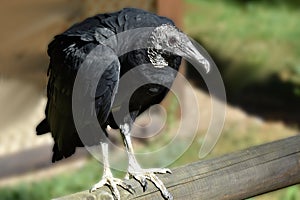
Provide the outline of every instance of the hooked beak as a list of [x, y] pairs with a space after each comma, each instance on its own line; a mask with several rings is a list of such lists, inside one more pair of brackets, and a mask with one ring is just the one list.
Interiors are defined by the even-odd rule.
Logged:
[[193, 62], [202, 64], [202, 65], [205, 69], [205, 70], [207, 74], [210, 70], [210, 64], [208, 60], [203, 56], [191, 42], [189, 42], [185, 45], [184, 50], [182, 53], [184, 55], [181, 55], [189, 61], [189, 62], [193, 63]]

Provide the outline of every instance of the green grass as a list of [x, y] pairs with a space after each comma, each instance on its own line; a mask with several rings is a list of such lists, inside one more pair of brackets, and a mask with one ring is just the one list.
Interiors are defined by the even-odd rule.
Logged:
[[[294, 87], [286, 88], [292, 91], [285, 91], [285, 94], [293, 94], [296, 100], [300, 95], [300, 20], [299, 5], [291, 4], [286, 5], [286, 1], [267, 1], [211, 0], [185, 0], [188, 4], [186, 12], [185, 23], [185, 29], [189, 34], [203, 45], [212, 55], [220, 59], [217, 63], [225, 83], [228, 94], [239, 94], [245, 88], [258, 83], [263, 83], [273, 76], [279, 77], [281, 83], [292, 84]], [[218, 143], [223, 146], [217, 145], [212, 154], [216, 155], [236, 149], [239, 149], [262, 142], [268, 137], [273, 137], [272, 132], [274, 135], [283, 134], [283, 130], [272, 129], [272, 131], [268, 129], [260, 130], [258, 126], [254, 125], [249, 126], [247, 122], [239, 123], [230, 122], [230, 126], [224, 128], [221, 138]], [[291, 200], [300, 199], [299, 195], [300, 193], [299, 186], [293, 186], [286, 189], [280, 190], [257, 197], [251, 198], [256, 200], [283, 199]], [[278, 91], [275, 87], [274, 90], [279, 95]]]
[[[100, 164], [95, 159], [90, 159], [82, 168], [59, 174], [54, 177], [41, 180], [33, 182], [29, 182], [20, 183], [12, 187], [6, 187], [0, 188], [0, 200], [46, 200], [67, 195], [70, 194], [89, 189], [92, 185], [99, 181], [102, 175], [102, 168]], [[120, 177], [125, 176], [123, 172], [112, 170], [112, 171], [116, 177]]]
[[299, 71], [300, 65], [300, 37], [300, 14], [297, 9], [291, 9], [283, 3], [274, 6], [257, 1], [250, 3], [238, 4], [233, 1], [229, 1], [213, 0], [209, 1], [203, 0], [185, 0], [189, 4], [185, 20], [185, 30], [193, 37], [200, 40], [205, 47], [210, 51], [221, 56], [225, 60], [229, 60], [226, 66], [225, 72], [223, 76], [226, 80], [230, 79], [229, 83], [232, 88], [237, 90], [254, 82], [261, 81], [271, 74], [276, 74], [285, 75], [285, 78], [290, 80], [300, 85], [300, 75]]
[[3, 188], [0, 189], [0, 199], [3, 200], [45, 200], [69, 194], [83, 190], [88, 188], [100, 178], [101, 170], [98, 163], [91, 161], [82, 168], [76, 171], [64, 173], [52, 178], [44, 180], [41, 180], [37, 182], [25, 183], [21, 183], [13, 187]]

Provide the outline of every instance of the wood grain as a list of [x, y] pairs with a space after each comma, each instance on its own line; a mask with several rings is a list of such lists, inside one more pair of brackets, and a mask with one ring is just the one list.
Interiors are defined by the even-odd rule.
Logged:
[[[197, 199], [206, 200], [217, 199], [228, 200], [243, 199], [258, 195], [299, 183], [300, 183], [300, 136], [296, 136], [265, 144], [229, 154], [213, 159], [192, 163], [172, 170], [174, 174], [158, 175], [165, 184], [174, 197], [174, 199]], [[128, 181], [137, 192], [133, 195], [121, 189], [120, 190], [122, 199], [162, 199], [158, 190], [150, 182], [146, 192], [143, 192], [139, 184], [133, 180]], [[106, 186], [104, 188], [93, 193], [86, 191], [59, 198], [59, 200], [80, 199], [111, 199], [110, 191]]]

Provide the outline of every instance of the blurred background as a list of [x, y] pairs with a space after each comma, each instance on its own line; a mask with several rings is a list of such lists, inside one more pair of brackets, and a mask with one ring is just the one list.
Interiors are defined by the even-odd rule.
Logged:
[[[144, 0], [137, 1], [129, 0], [124, 1], [84, 0], [31, 0], [23, 1], [11, 0], [2, 2], [0, 9], [0, 38], [1, 42], [0, 53], [0, 199], [49, 199], [87, 189], [100, 178], [102, 170], [97, 161], [90, 157], [84, 149], [80, 150], [71, 158], [55, 164], [50, 163], [51, 158], [52, 140], [50, 134], [37, 137], [35, 133], [35, 127], [44, 116], [44, 110], [46, 102], [45, 91], [47, 80], [46, 74], [48, 65], [47, 46], [54, 36], [62, 32], [72, 24], [97, 13], [116, 11], [124, 7], [137, 7], [172, 18], [182, 30], [201, 44], [212, 56], [222, 75], [226, 89], [228, 103], [223, 101], [227, 108], [226, 120], [221, 137], [214, 149], [206, 159], [238, 150], [295, 135], [299, 132], [300, 124], [300, 20], [300, 3], [296, 1], [262, 0]], [[192, 144], [182, 156], [168, 167], [174, 167], [199, 160], [198, 154], [210, 117], [210, 98], [203, 81], [192, 68], [186, 66], [181, 70], [193, 85], [200, 108], [201, 119], [197, 135]], [[155, 138], [134, 141], [137, 151], [143, 152], [153, 149], [171, 138], [180, 120], [179, 104], [174, 95], [170, 94], [162, 104], [165, 108], [167, 116], [165, 127], [161, 130], [163, 139]], [[300, 186], [296, 185], [291, 187], [252, 198], [261, 200], [274, 199], [284, 199], [293, 200], [300, 199]], [[141, 126], [137, 131], [143, 133], [151, 131], [154, 127], [142, 125], [147, 123], [147, 116], [139, 119]], [[193, 109], [193, 105], [189, 105], [189, 98], [185, 97], [185, 105]], [[113, 171], [118, 176], [122, 176], [123, 172]], [[184, 98], [185, 88], [180, 88]], [[159, 159], [163, 160], [166, 155], [162, 154]]]

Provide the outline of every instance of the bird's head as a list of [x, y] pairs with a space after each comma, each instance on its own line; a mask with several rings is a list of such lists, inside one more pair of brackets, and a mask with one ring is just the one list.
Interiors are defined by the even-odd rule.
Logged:
[[164, 52], [168, 52], [172, 54], [180, 56], [189, 60], [192, 60], [202, 64], [208, 74], [210, 70], [210, 64], [191, 42], [187, 35], [178, 30], [175, 26], [168, 24], [163, 24], [163, 25], [156, 27], [152, 33], [151, 33], [149, 42], [151, 47], [148, 50], [148, 56], [150, 60], [154, 67], [161, 68], [168, 65], [168, 64], [162, 55]]

